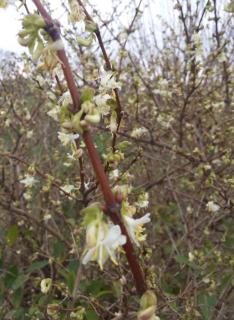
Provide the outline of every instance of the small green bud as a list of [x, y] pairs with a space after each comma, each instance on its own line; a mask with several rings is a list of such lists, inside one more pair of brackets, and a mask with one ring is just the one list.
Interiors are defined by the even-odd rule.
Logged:
[[65, 121], [62, 123], [62, 127], [65, 129], [69, 130], [73, 130], [74, 128], [72, 121]]
[[35, 39], [33, 35], [29, 35], [25, 37], [23, 37], [19, 36], [18, 39], [19, 44], [23, 46], [29, 46], [33, 44]]
[[85, 30], [91, 32], [95, 32], [97, 30], [97, 26], [95, 22], [88, 20], [86, 20], [85, 23]]
[[89, 115], [89, 114], [85, 116], [85, 120], [89, 123], [92, 124], [96, 124], [100, 122], [100, 114], [98, 113], [94, 113], [96, 114]]
[[94, 98], [95, 90], [93, 88], [87, 87], [85, 88], [83, 88], [81, 92], [81, 100], [82, 104], [83, 102], [92, 100], [93, 96]]
[[137, 320], [153, 320], [155, 319], [155, 315], [156, 307], [154, 306], [152, 306], [148, 308], [139, 312], [138, 311]]
[[157, 300], [156, 296], [152, 290], [147, 290], [143, 295], [140, 300], [140, 310], [138, 313], [137, 319], [140, 320], [151, 320], [155, 319], [155, 314], [157, 306]]
[[151, 306], [156, 306], [157, 304], [157, 299], [155, 293], [151, 290], [147, 290], [143, 295], [140, 300], [140, 305], [143, 310]]
[[91, 46], [93, 41], [95, 38], [95, 37], [92, 33], [88, 38], [84, 39], [80, 37], [77, 37], [77, 41], [79, 45], [87, 47], [90, 47]]
[[23, 26], [26, 30], [29, 27], [34, 26], [38, 29], [43, 28], [46, 26], [45, 22], [43, 18], [37, 14], [30, 14], [26, 16], [25, 16], [22, 23]]
[[74, 129], [78, 131], [82, 131], [81, 124], [81, 118], [83, 114], [83, 110], [80, 110], [79, 112], [75, 114], [72, 118], [72, 125]]

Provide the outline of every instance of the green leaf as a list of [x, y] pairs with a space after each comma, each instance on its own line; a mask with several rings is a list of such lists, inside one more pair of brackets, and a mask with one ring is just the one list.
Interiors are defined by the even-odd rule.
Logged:
[[7, 273], [4, 279], [4, 286], [8, 289], [12, 288], [12, 286], [15, 280], [16, 279], [18, 274], [18, 270], [17, 266], [11, 266], [7, 271]]
[[44, 260], [40, 261], [36, 261], [34, 262], [28, 267], [27, 272], [27, 273], [31, 273], [40, 269], [41, 269], [47, 265], [48, 265], [48, 260]]
[[113, 296], [113, 294], [112, 290], [101, 290], [103, 291], [99, 291], [95, 296], [97, 298], [108, 297]]
[[72, 293], [74, 286], [76, 275], [79, 264], [80, 263], [76, 260], [71, 260], [73, 261], [70, 261], [67, 267], [66, 271], [60, 272], [64, 278], [65, 282], [69, 289], [70, 293]]
[[53, 247], [53, 256], [56, 258], [62, 258], [64, 256], [65, 252], [65, 246], [63, 242], [62, 241], [59, 241], [55, 242], [55, 243]]
[[13, 320], [11, 319], [18, 320], [23, 320], [25, 319], [24, 314], [25, 316], [25, 312], [23, 308], [19, 308], [16, 310], [12, 310], [7, 313], [4, 317], [5, 320]]
[[215, 296], [211, 296], [207, 294], [201, 294], [198, 298], [198, 304], [202, 314], [204, 316], [204, 320], [209, 320], [215, 306], [217, 300]]
[[86, 87], [82, 89], [81, 94], [81, 100], [82, 104], [83, 102], [92, 100], [93, 96], [94, 98], [95, 91], [94, 89], [89, 87]]
[[94, 39], [95, 39], [95, 35], [93, 34], [91, 34], [88, 38], [84, 39], [80, 37], [77, 37], [77, 41], [79, 45], [87, 47], [90, 47], [91, 46]]
[[8, 229], [5, 237], [7, 242], [9, 246], [13, 246], [16, 242], [18, 237], [19, 231], [19, 230], [17, 225], [13, 225], [8, 228]]
[[186, 256], [181, 255], [177, 255], [176, 254], [175, 259], [178, 263], [182, 265], [186, 265], [194, 269], [197, 269], [198, 268], [194, 263], [190, 262]]
[[86, 315], [85, 315], [87, 320], [99, 320], [100, 318], [94, 310], [86, 310]]
[[101, 279], [96, 279], [98, 280], [94, 280], [86, 287], [86, 291], [89, 295], [90, 294], [94, 296], [97, 296], [100, 292], [108, 290], [110, 288], [107, 288], [105, 282]]
[[20, 307], [23, 297], [23, 291], [20, 287], [19, 289], [15, 290], [12, 296], [12, 303], [13, 303], [15, 307]]
[[18, 276], [15, 280], [12, 287], [13, 290], [16, 290], [24, 286], [25, 282], [29, 279], [29, 275], [27, 274], [22, 274]]

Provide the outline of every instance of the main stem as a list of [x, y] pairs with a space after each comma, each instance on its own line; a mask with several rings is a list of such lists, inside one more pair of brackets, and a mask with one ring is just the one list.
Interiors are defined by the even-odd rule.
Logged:
[[[122, 234], [126, 236], [127, 242], [123, 247], [125, 251], [128, 262], [135, 281], [137, 291], [140, 296], [145, 292], [147, 288], [144, 276], [129, 236], [120, 214], [120, 204], [116, 201], [110, 186], [109, 182], [97, 151], [95, 147], [91, 136], [90, 131], [86, 130], [83, 134], [83, 138], [92, 164], [94, 170], [101, 188], [106, 205], [106, 214], [109, 216], [113, 223], [120, 226]], [[73, 112], [76, 113], [80, 108], [80, 97], [76, 86], [71, 68], [65, 52], [65, 50], [59, 50], [58, 54], [67, 83], [73, 102]], [[46, 23], [46, 30], [54, 41], [61, 40], [59, 27], [54, 23], [51, 17], [47, 12], [39, 0], [33, 0], [33, 1]]]

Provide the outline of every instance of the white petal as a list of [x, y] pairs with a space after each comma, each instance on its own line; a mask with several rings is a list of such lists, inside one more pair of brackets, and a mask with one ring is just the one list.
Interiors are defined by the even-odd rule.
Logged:
[[112, 250], [108, 247], [107, 246], [105, 247], [112, 261], [116, 264], [117, 264], [117, 261], [114, 250]]
[[147, 223], [151, 221], [150, 217], [150, 213], [145, 214], [143, 217], [142, 217], [138, 219], [136, 219], [137, 225], [139, 225]]
[[138, 227], [136, 226], [142, 225], [151, 221], [150, 217], [150, 213], [148, 213], [143, 216], [143, 217], [136, 219], [126, 216], [125, 215], [125, 219], [128, 224], [133, 226], [134, 227]]
[[119, 226], [120, 225], [116, 225], [112, 226], [107, 235], [104, 241], [105, 245], [108, 246], [112, 246], [118, 239], [121, 235], [121, 230]]
[[84, 265], [88, 263], [88, 262], [92, 260], [93, 254], [95, 253], [96, 249], [96, 247], [89, 249], [85, 256], [84, 256], [82, 260], [82, 264], [84, 264]]
[[102, 271], [104, 262], [103, 259], [103, 245], [102, 242], [99, 246], [98, 262], [98, 263]]

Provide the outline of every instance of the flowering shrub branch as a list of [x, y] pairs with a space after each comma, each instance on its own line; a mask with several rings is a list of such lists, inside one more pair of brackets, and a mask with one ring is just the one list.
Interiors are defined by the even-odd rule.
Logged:
[[[146, 291], [146, 285], [144, 277], [128, 233], [120, 215], [121, 201], [119, 203], [115, 198], [111, 189], [106, 175], [95, 147], [92, 140], [91, 135], [89, 130], [85, 128], [83, 132], [83, 138], [91, 161], [102, 191], [106, 203], [106, 207], [104, 211], [110, 218], [114, 224], [119, 225], [122, 233], [126, 238], [126, 242], [123, 246], [135, 281], [138, 294], [141, 295]], [[72, 72], [64, 49], [59, 48], [57, 52], [59, 60], [61, 61], [62, 68], [70, 91], [73, 102], [72, 112], [75, 114], [81, 110], [81, 100], [73, 78]], [[38, 10], [44, 19], [46, 24], [45, 29], [48, 33], [54, 42], [60, 41], [61, 40], [60, 36], [59, 25], [53, 21], [39, 0], [33, 0]]]

